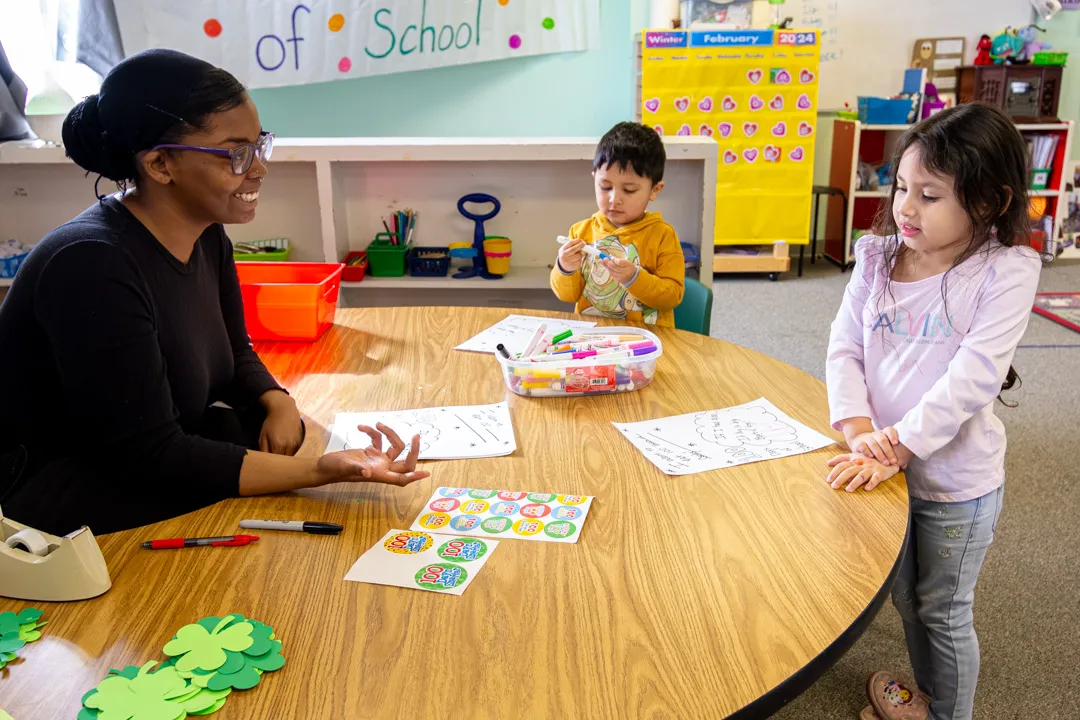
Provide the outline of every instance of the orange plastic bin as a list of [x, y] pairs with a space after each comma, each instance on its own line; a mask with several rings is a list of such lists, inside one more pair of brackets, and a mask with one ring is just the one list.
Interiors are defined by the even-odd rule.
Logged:
[[333, 263], [259, 262], [238, 262], [236, 265], [241, 288], [247, 329], [252, 340], [315, 341], [333, 324], [338, 300], [343, 264]]

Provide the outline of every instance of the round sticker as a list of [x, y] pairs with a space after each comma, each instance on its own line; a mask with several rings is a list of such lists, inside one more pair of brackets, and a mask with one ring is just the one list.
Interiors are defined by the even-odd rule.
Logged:
[[554, 509], [552, 513], [552, 517], [557, 520], [575, 520], [579, 518], [584, 514], [582, 509], [578, 507], [561, 506]]
[[475, 499], [486, 499], [491, 497], [496, 492], [492, 490], [478, 489], [474, 489], [469, 491], [469, 496]]
[[407, 531], [402, 531], [384, 541], [384, 547], [387, 551], [399, 554], [415, 554], [423, 552], [430, 548], [433, 543], [431, 536], [423, 532]]
[[544, 528], [544, 524], [541, 520], [525, 519], [514, 522], [513, 529], [516, 534], [523, 536], [532, 536], [538, 534]]
[[463, 567], [450, 563], [438, 563], [426, 566], [418, 571], [415, 576], [415, 580], [418, 586], [425, 589], [440, 591], [452, 589], [464, 583], [468, 577], [468, 573]]
[[522, 507], [519, 512], [523, 516], [531, 518], [542, 518], [546, 516], [551, 512], [551, 508], [545, 504], [529, 504]]
[[515, 502], [497, 502], [491, 508], [492, 514], [502, 516], [511, 516], [517, 514], [519, 510], [519, 504]]
[[529, 501], [535, 503], [548, 503], [554, 501], [556, 497], [556, 495], [549, 493], [532, 493], [527, 496]]
[[458, 515], [451, 520], [450, 527], [457, 531], [463, 532], [480, 528], [481, 518], [475, 515]]
[[488, 546], [482, 540], [471, 538], [457, 538], [447, 542], [440, 546], [437, 552], [442, 559], [457, 562], [468, 562], [476, 560], [484, 556], [488, 550]]
[[586, 500], [586, 496], [566, 495], [562, 495], [557, 498], [559, 502], [565, 505], [582, 505]]
[[511, 525], [510, 519], [503, 517], [494, 517], [484, 520], [481, 524], [481, 529], [489, 533], [502, 533], [509, 529]]
[[446, 498], [444, 499], [436, 500], [430, 503], [429, 509], [436, 512], [451, 512], [457, 509], [460, 504], [459, 500], [452, 498]]
[[489, 503], [484, 500], [468, 500], [461, 504], [460, 508], [462, 513], [473, 514], [480, 514], [487, 511], [489, 507]]
[[550, 537], [557, 539], [568, 538], [573, 535], [576, 530], [576, 526], [572, 523], [565, 521], [549, 522], [544, 528], [544, 532]]
[[460, 497], [464, 495], [469, 491], [465, 488], [460, 488], [444, 487], [439, 489], [438, 493], [444, 497]]
[[450, 522], [450, 516], [444, 513], [437, 512], [433, 512], [422, 515], [419, 522], [423, 528], [430, 529], [437, 529], [445, 527]]
[[499, 499], [506, 501], [519, 501], [526, 497], [526, 493], [522, 492], [501, 491], [498, 494]]

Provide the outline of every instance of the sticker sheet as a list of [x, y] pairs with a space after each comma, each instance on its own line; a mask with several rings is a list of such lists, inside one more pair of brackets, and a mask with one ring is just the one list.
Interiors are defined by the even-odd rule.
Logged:
[[344, 580], [402, 587], [456, 595], [461, 595], [470, 584], [498, 545], [497, 540], [440, 535], [404, 530], [390, 530], [382, 539], [360, 557], [350, 569]]
[[479, 489], [440, 487], [430, 498], [421, 514], [413, 524], [411, 529], [441, 533], [450, 533], [487, 538], [505, 538], [567, 543], [577, 543], [594, 497], [538, 492], [503, 491]]
[[836, 442], [787, 416], [768, 400], [762, 398], [742, 405], [724, 409], [694, 413], [634, 423], [613, 423], [619, 431], [655, 465], [668, 475], [685, 475], [800, 454], [823, 448]]
[[421, 439], [419, 460], [438, 460], [495, 457], [512, 454], [517, 448], [508, 406], [506, 401], [492, 405], [443, 407], [411, 410], [361, 413], [338, 413], [335, 418], [326, 452], [367, 448], [372, 444], [369, 436], [358, 430], [357, 425], [365, 425], [373, 428], [380, 422], [394, 429], [407, 445], [413, 435], [419, 434]]
[[497, 344], [503, 344], [512, 355], [523, 352], [541, 324], [546, 325], [546, 334], [556, 334], [562, 330], [595, 327], [595, 322], [568, 320], [519, 315], [510, 315], [504, 319], [459, 345], [454, 349], [464, 351], [490, 353], [497, 353]]

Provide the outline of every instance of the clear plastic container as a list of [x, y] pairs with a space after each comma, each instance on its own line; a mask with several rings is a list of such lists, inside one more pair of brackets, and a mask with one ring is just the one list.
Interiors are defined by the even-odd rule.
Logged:
[[654, 334], [641, 328], [625, 327], [580, 328], [574, 336], [640, 336], [656, 345], [656, 349], [650, 353], [631, 358], [623, 357], [617, 359], [605, 358], [603, 354], [577, 360], [551, 360], [539, 361], [506, 359], [499, 354], [495, 355], [501, 367], [507, 387], [515, 394], [528, 397], [572, 397], [633, 391], [649, 385], [653, 379], [657, 363], [663, 352], [662, 341]]

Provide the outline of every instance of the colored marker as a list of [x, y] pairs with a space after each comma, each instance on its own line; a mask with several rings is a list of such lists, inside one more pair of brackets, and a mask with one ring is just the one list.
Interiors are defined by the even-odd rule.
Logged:
[[573, 331], [569, 329], [559, 333], [552, 338], [552, 344], [556, 344], [560, 343], [569, 338], [573, 335]]
[[320, 522], [296, 521], [261, 520], [242, 520], [239, 524], [240, 528], [249, 529], [296, 531], [311, 534], [335, 535], [343, 531], [343, 526], [335, 524]]
[[633, 355], [636, 356], [648, 355], [656, 351], [657, 349], [655, 345], [651, 345], [648, 347], [642, 347], [633, 349]]
[[499, 353], [506, 359], [510, 359], [510, 355], [508, 351], [504, 345], [500, 343], [496, 347]]
[[533, 337], [519, 357], [529, 357], [535, 350], [543, 338], [546, 328], [546, 324], [540, 324], [537, 329]]
[[610, 255], [600, 250], [593, 245], [587, 244], [582, 247], [582, 252], [602, 260], [611, 259]]
[[217, 547], [228, 547], [245, 546], [252, 542], [260, 540], [258, 536], [250, 535], [235, 535], [233, 536], [226, 536], [199, 538], [180, 538], [156, 540], [141, 543], [141, 547], [145, 549], [173, 549], [210, 546]]
[[572, 352], [572, 359], [577, 360], [595, 356], [597, 355], [597, 350], [586, 350], [588, 351]]

